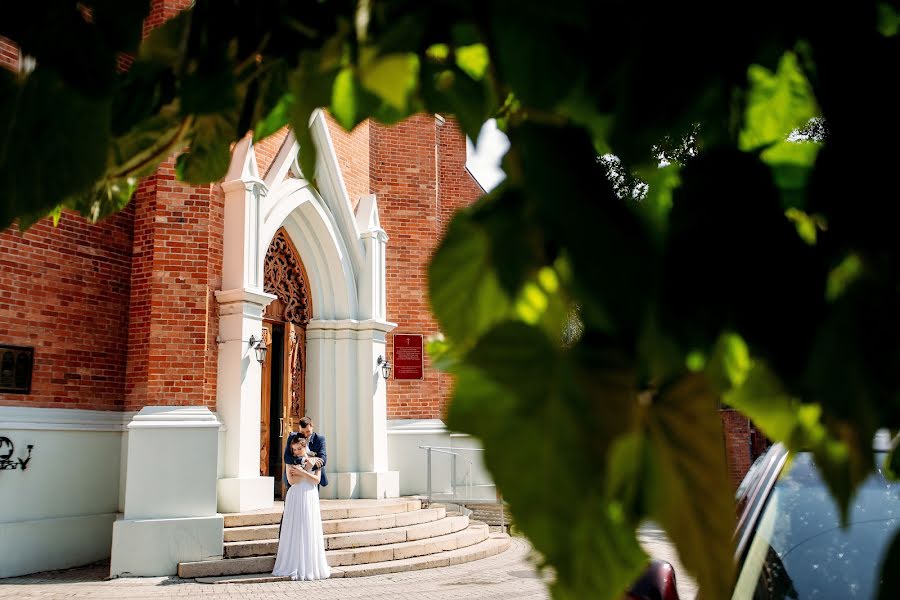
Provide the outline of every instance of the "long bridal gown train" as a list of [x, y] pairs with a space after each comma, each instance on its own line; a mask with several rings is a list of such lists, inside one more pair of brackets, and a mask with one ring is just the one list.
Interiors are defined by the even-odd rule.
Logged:
[[325, 579], [330, 576], [330, 569], [326, 560], [318, 491], [317, 486], [305, 479], [290, 487], [286, 496], [278, 549], [273, 575], [289, 577], [293, 580], [310, 580]]

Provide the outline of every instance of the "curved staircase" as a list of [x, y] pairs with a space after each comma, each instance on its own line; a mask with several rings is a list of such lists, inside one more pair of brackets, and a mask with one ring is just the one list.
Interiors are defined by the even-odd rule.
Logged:
[[[397, 499], [393, 500], [321, 500], [321, 506], [327, 558], [332, 570], [331, 577], [358, 577], [453, 565], [473, 561], [500, 553], [509, 546], [508, 535], [490, 533], [487, 524], [470, 522], [467, 516], [450, 513], [440, 504], [423, 509], [420, 500]], [[179, 563], [178, 576], [208, 583], [245, 583], [284, 580], [271, 575], [275, 560], [283, 503], [278, 503], [272, 509], [239, 513], [224, 514], [224, 558], [215, 560]]]

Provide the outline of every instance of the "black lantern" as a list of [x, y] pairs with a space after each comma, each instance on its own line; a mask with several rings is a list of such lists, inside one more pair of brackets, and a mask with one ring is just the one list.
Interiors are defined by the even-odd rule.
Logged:
[[381, 366], [382, 374], [385, 380], [389, 379], [392, 367], [392, 364], [380, 355], [377, 359], [376, 364]]
[[257, 340], [252, 334], [249, 340], [250, 345], [255, 351], [257, 360], [261, 365], [265, 362], [267, 354], [268, 349], [264, 342], [264, 339]]

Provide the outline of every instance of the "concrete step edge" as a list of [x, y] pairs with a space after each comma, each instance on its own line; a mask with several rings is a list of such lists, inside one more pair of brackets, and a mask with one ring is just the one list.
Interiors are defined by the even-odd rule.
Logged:
[[432, 554], [444, 551], [453, 550], [477, 543], [489, 537], [488, 527], [478, 523], [456, 532], [440, 536], [418, 540], [361, 548], [327, 551], [329, 565], [339, 567], [403, 559]]
[[[326, 535], [373, 531], [383, 529], [416, 525], [441, 520], [447, 515], [444, 507], [432, 508], [387, 515], [323, 521], [323, 530]], [[224, 542], [233, 542], [278, 539], [279, 523], [255, 525], [241, 526], [224, 528]]]
[[[490, 537], [480, 542], [460, 549], [406, 559], [332, 568], [332, 578], [349, 577], [358, 577], [401, 572], [461, 564], [500, 554], [509, 547], [510, 537], [504, 534], [492, 534]], [[289, 580], [285, 577], [276, 577], [266, 572], [240, 575], [228, 575], [213, 577], [199, 577], [195, 580], [200, 583], [219, 584], [233, 584], [262, 583]]]
[[[371, 530], [331, 534], [325, 535], [326, 550], [332, 550], [369, 547], [435, 537], [452, 533], [465, 529], [469, 523], [468, 518], [463, 516], [453, 516], [445, 518], [395, 527]], [[228, 539], [229, 535], [227, 530], [224, 547], [226, 558], [248, 556], [247, 552], [252, 551], [256, 555], [264, 555], [274, 553], [277, 549], [279, 527], [271, 525], [254, 528], [265, 530], [257, 534], [267, 536], [250, 539]], [[253, 551], [254, 546], [260, 547]]]
[[[384, 504], [364, 506], [350, 506], [342, 508], [332, 508], [322, 507], [321, 512], [323, 521], [340, 520], [345, 519], [388, 515], [421, 510], [421, 500], [400, 499], [396, 501]], [[282, 506], [270, 509], [237, 513], [223, 513], [225, 528], [274, 524], [280, 523], [283, 511]]]
[[398, 560], [341, 567], [341, 577], [361, 577], [408, 571], [457, 565], [497, 555], [508, 549], [510, 542], [509, 538], [499, 538], [489, 537], [479, 542], [454, 550], [433, 554]]

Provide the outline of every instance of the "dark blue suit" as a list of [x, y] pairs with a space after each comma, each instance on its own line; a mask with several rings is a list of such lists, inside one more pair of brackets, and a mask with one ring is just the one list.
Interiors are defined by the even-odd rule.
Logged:
[[[314, 457], [321, 458], [323, 462], [321, 475], [320, 486], [327, 486], [328, 482], [324, 468], [327, 461], [326, 441], [325, 437], [314, 431], [308, 440], [307, 447], [309, 453], [314, 453]], [[297, 463], [291, 449], [291, 444], [296, 437], [300, 435], [299, 432], [292, 432], [288, 437], [284, 453], [284, 462], [285, 466], [283, 474], [283, 482], [285, 486], [285, 492], [290, 486], [286, 474], [287, 465]]]

